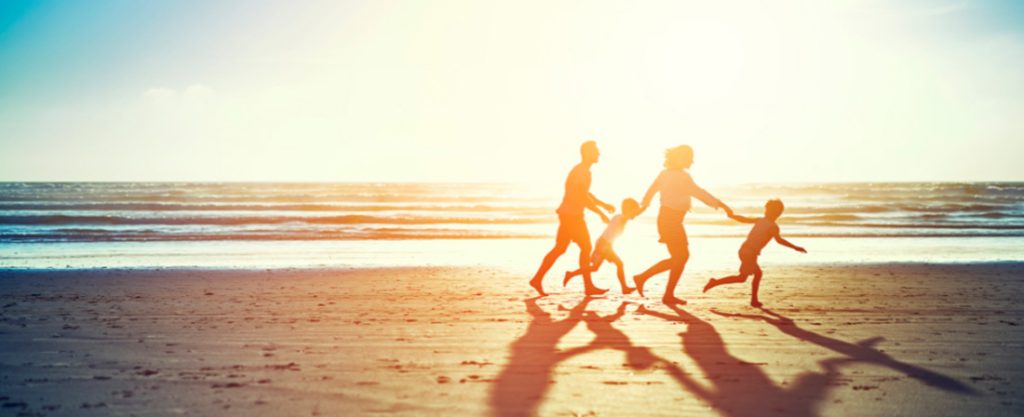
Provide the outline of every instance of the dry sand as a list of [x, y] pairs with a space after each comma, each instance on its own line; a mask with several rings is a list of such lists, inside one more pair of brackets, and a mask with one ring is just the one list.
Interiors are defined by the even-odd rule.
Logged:
[[688, 272], [679, 293], [691, 302], [677, 311], [656, 302], [665, 278], [652, 279], [646, 300], [618, 295], [583, 300], [575, 286], [561, 292], [555, 270], [544, 284], [562, 293], [535, 300], [523, 277], [495, 269], [402, 269], [287, 271], [114, 271], [0, 272], [0, 415], [196, 415], [293, 416], [384, 415], [773, 416], [1024, 416], [1024, 391], [1014, 383], [1024, 381], [1024, 307], [1024, 264], [930, 265], [815, 266], [776, 268], [766, 277], [761, 294], [768, 311], [747, 307], [748, 286], [722, 287], [707, 295], [697, 295], [706, 278]]

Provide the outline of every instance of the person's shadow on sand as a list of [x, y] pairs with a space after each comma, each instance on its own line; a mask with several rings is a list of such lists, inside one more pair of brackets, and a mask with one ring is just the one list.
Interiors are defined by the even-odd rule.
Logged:
[[524, 334], [510, 345], [511, 354], [508, 363], [497, 377], [490, 398], [491, 408], [496, 416], [531, 416], [535, 414], [550, 385], [554, 368], [562, 361], [584, 352], [578, 348], [562, 351], [557, 350], [557, 345], [561, 339], [583, 320], [585, 309], [592, 298], [586, 297], [577, 305], [569, 310], [568, 316], [561, 320], [553, 320], [551, 315], [540, 308], [537, 304], [538, 297], [525, 300], [526, 310], [531, 315], [531, 320]]
[[669, 321], [685, 323], [688, 329], [680, 334], [683, 352], [693, 359], [705, 377], [712, 385], [708, 387], [684, 373], [677, 367], [665, 367], [670, 375], [686, 390], [691, 392], [725, 416], [759, 416], [771, 414], [791, 416], [818, 416], [818, 410], [829, 389], [837, 384], [839, 376], [838, 368], [845, 360], [827, 360], [819, 363], [823, 371], [802, 373], [785, 387], [776, 385], [758, 365], [746, 362], [730, 353], [716, 329], [708, 323], [675, 306], [669, 306], [676, 314], [668, 314], [641, 308], [637, 312]]
[[[498, 376], [490, 400], [494, 416], [535, 416], [551, 383], [554, 369], [561, 362], [572, 357], [603, 349], [621, 350], [626, 356], [625, 365], [634, 370], [662, 368], [687, 391], [691, 392], [723, 415], [739, 417], [773, 414], [797, 417], [816, 417], [830, 389], [840, 385], [842, 366], [857, 363], [869, 363], [890, 368], [933, 387], [961, 394], [975, 394], [974, 390], [954, 379], [923, 368], [898, 361], [872, 347], [882, 338], [873, 338], [853, 344], [805, 330], [794, 324], [792, 320], [763, 308], [766, 315], [730, 314], [711, 310], [719, 316], [763, 320], [795, 338], [818, 345], [843, 355], [817, 362], [821, 369], [801, 373], [788, 383], [776, 384], [759, 366], [736, 357], [729, 352], [722, 337], [711, 324], [675, 306], [670, 306], [674, 314], [660, 312], [639, 307], [636, 313], [688, 325], [680, 335], [683, 353], [692, 359], [710, 385], [697, 381], [676, 364], [654, 354], [649, 348], [634, 344], [626, 334], [612, 325], [624, 316], [628, 302], [623, 302], [614, 314], [603, 316], [585, 310], [591, 298], [585, 298], [569, 311], [567, 318], [556, 321], [536, 305], [537, 298], [526, 300], [526, 308], [532, 319], [524, 335], [512, 343], [509, 363]], [[587, 345], [560, 351], [555, 348], [563, 337], [582, 321], [596, 338]]]
[[809, 342], [843, 355], [849, 362], [866, 363], [886, 367], [904, 374], [926, 385], [947, 391], [962, 394], [977, 395], [976, 391], [965, 384], [952, 378], [921, 367], [896, 360], [887, 354], [877, 350], [874, 346], [885, 338], [879, 337], [870, 338], [855, 343], [851, 343], [809, 331], [800, 327], [791, 319], [766, 308], [760, 308], [764, 315], [754, 314], [726, 313], [711, 309], [712, 313], [725, 317], [739, 318], [763, 321], [775, 327], [783, 333], [802, 341]]
[[606, 316], [601, 316], [593, 312], [585, 312], [583, 320], [587, 327], [595, 336], [594, 340], [586, 346], [574, 348], [570, 350], [578, 354], [604, 349], [620, 350], [625, 354], [626, 360], [625, 365], [634, 370], [646, 370], [659, 363], [665, 366], [675, 366], [657, 356], [647, 347], [634, 345], [625, 333], [611, 325], [624, 316], [628, 302], [622, 302], [614, 314]]

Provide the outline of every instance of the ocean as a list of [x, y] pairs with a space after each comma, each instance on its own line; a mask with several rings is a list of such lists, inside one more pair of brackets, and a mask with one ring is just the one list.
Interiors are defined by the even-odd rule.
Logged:
[[[9, 183], [0, 183], [0, 268], [200, 267], [231, 268], [410, 266], [431, 265], [507, 265], [531, 269], [549, 247], [556, 228], [560, 188], [505, 184], [356, 183]], [[809, 248], [809, 256], [777, 255], [783, 262], [935, 262], [1024, 261], [1024, 183], [823, 183], [815, 184], [753, 184], [712, 188], [713, 193], [742, 215], [757, 216], [768, 198], [781, 198], [787, 207], [779, 223], [785, 236]], [[686, 223], [694, 253], [706, 248], [716, 263], [729, 264], [748, 229], [696, 201]], [[662, 256], [654, 225], [656, 207], [632, 222], [617, 247], [624, 256], [631, 253], [646, 260]], [[604, 228], [596, 215], [587, 218], [594, 238]], [[601, 197], [616, 204], [614, 195]]]

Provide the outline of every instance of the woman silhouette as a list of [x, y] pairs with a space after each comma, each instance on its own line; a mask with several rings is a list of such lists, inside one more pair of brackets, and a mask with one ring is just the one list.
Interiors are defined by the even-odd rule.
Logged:
[[674, 291], [680, 279], [689, 256], [688, 242], [683, 223], [686, 214], [691, 206], [691, 197], [696, 197], [707, 205], [717, 209], [724, 209], [726, 205], [696, 184], [686, 170], [693, 164], [693, 149], [686, 144], [665, 150], [665, 168], [654, 181], [646, 193], [640, 210], [646, 210], [655, 194], [660, 193], [660, 208], [657, 221], [659, 241], [665, 244], [670, 254], [670, 258], [662, 260], [640, 274], [633, 277], [638, 292], [642, 297], [644, 284], [648, 278], [670, 269], [669, 280], [662, 300], [666, 304], [685, 304], [685, 301], [674, 296]]

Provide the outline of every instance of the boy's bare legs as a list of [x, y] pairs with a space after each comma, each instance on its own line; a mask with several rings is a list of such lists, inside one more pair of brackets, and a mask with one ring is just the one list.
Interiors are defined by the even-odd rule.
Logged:
[[752, 283], [752, 287], [751, 306], [760, 308], [762, 304], [758, 299], [758, 295], [759, 287], [762, 276], [762, 272], [759, 268], [754, 274], [754, 277]]
[[[604, 259], [598, 254], [594, 254], [596, 255], [591, 258], [590, 272], [597, 272], [602, 264]], [[577, 269], [577, 270], [566, 272], [563, 282], [563, 287], [566, 286], [571, 279], [577, 276], [582, 275], [582, 269]]]
[[637, 290], [636, 289], [628, 286], [625, 279], [625, 275], [624, 264], [620, 257], [613, 251], [615, 250], [610, 250], [607, 256], [610, 262], [616, 265], [617, 269], [617, 277], [623, 294], [629, 294]]
[[750, 274], [743, 274], [735, 275], [717, 279], [715, 278], [711, 278], [706, 285], [703, 290], [704, 294], [705, 293], [718, 286], [722, 285], [747, 282], [746, 281]]
[[591, 245], [589, 241], [577, 241], [577, 245], [580, 247], [579, 264], [579, 268], [584, 279], [585, 291], [585, 295], [599, 295], [604, 294], [608, 290], [596, 287], [593, 283], [591, 278], [590, 261]]
[[626, 295], [630, 294], [636, 291], [636, 288], [628, 286], [627, 282], [626, 284], [624, 265], [620, 259], [616, 264], [617, 270], [617, 277], [623, 294]]

